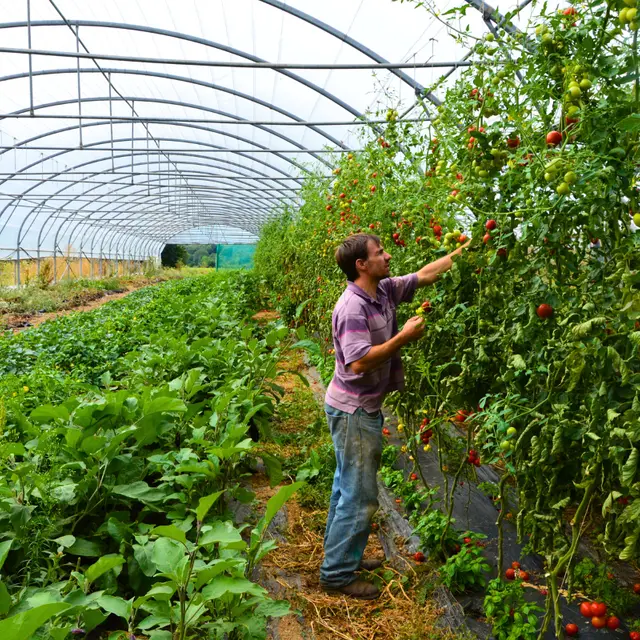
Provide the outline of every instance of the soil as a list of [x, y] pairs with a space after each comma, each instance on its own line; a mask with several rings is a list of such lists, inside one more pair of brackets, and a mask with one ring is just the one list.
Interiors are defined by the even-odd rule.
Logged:
[[[390, 640], [407, 640], [426, 637], [436, 640], [462, 639], [469, 636], [460, 629], [460, 621], [465, 621], [461, 609], [457, 612], [456, 623], [452, 623], [451, 600], [445, 593], [426, 600], [419, 594], [429, 567], [416, 565], [410, 559], [414, 551], [409, 529], [399, 529], [397, 520], [386, 520], [392, 500], [382, 485], [377, 533], [371, 534], [365, 556], [386, 559], [384, 567], [362, 577], [376, 580], [382, 593], [375, 601], [360, 601], [344, 596], [328, 595], [319, 586], [319, 571], [323, 556], [323, 536], [328, 504], [312, 507], [303, 506], [296, 495], [283, 507], [271, 524], [268, 533], [277, 543], [278, 547], [265, 558], [252, 577], [269, 591], [272, 598], [289, 601], [293, 612], [282, 618], [270, 620], [268, 640]], [[306, 364], [300, 352], [295, 352], [280, 363], [281, 369], [298, 372], [307, 379], [311, 386], [306, 386], [297, 375], [287, 374], [277, 378], [285, 393], [278, 410], [299, 403], [300, 411], [287, 412], [286, 416], [276, 414], [273, 427], [277, 434], [289, 434], [308, 428], [310, 407], [316, 406], [321, 411], [324, 392], [322, 385]], [[271, 488], [263, 469], [250, 478], [250, 489], [256, 493], [257, 505], [249, 520], [259, 519], [269, 498], [277, 492], [278, 487]], [[261, 443], [263, 449], [282, 458], [299, 453], [295, 445], [279, 446], [273, 443]], [[240, 511], [235, 516], [246, 523], [247, 514]], [[258, 317], [270, 320], [274, 317], [262, 312]]]
[[5, 328], [12, 330], [14, 334], [19, 333], [25, 330], [39, 325], [47, 321], [76, 312], [86, 312], [101, 306], [107, 302], [125, 297], [130, 293], [136, 290], [149, 285], [149, 282], [144, 282], [137, 285], [132, 285], [123, 290], [109, 290], [83, 293], [77, 304], [68, 308], [50, 312], [27, 314], [9, 314], [2, 318], [2, 322]]

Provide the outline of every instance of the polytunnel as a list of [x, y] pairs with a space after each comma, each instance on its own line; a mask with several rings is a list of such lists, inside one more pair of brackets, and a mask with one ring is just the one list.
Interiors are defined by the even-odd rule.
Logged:
[[450, 25], [439, 16], [455, 5], [447, 0], [436, 0], [425, 7], [385, 0], [289, 2], [274, 0], [192, 0], [180, 3], [170, 0], [114, 0], [107, 2], [64, 0], [0, 0], [0, 260], [14, 262], [16, 284], [21, 284], [21, 262], [52, 258], [69, 273], [90, 265], [90, 275], [102, 274], [104, 261], [127, 264], [129, 269], [158, 256], [166, 243], [255, 243], [261, 225], [285, 204], [295, 206], [304, 175], [321, 168], [330, 176], [332, 156], [358, 149], [361, 130], [383, 124], [375, 113], [392, 106], [407, 121], [427, 123], [446, 82], [434, 93], [426, 89], [442, 76], [453, 79], [469, 55], [458, 33], [483, 34], [500, 26], [513, 33], [529, 19], [529, 0], [494, 5], [468, 0], [471, 9]]

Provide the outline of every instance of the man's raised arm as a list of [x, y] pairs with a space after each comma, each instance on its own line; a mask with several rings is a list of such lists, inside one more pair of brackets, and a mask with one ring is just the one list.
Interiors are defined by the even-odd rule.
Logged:
[[451, 269], [453, 265], [453, 258], [459, 256], [462, 252], [462, 250], [468, 247], [471, 241], [470, 240], [458, 248], [451, 253], [428, 264], [418, 271], [417, 274], [418, 278], [417, 287], [422, 287], [430, 285], [437, 281], [441, 273], [443, 273]]

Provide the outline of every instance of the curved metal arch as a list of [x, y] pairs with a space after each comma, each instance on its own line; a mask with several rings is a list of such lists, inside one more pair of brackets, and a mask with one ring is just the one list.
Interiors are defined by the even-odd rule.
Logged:
[[[261, 180], [268, 180], [272, 178], [254, 168], [229, 161], [227, 161], [223, 164], [232, 165], [241, 169], [245, 172], [252, 172], [261, 176], [255, 178], [245, 173], [241, 174], [248, 179]], [[69, 171], [75, 171], [75, 170], [95, 163], [107, 161], [111, 159], [111, 156], [106, 156], [101, 158], [96, 158], [79, 164], [68, 168], [61, 172], [54, 174], [57, 176], [62, 175]], [[193, 152], [186, 152], [174, 153], [182, 157], [191, 157], [199, 159], [207, 159], [210, 163], [217, 163], [221, 161], [204, 157], [201, 155]], [[279, 169], [261, 161], [257, 161], [265, 165], [286, 176], [284, 172]], [[53, 195], [58, 195], [72, 186], [71, 183], [70, 185], [63, 187]], [[131, 154], [128, 153], [115, 156], [113, 158], [130, 158]], [[142, 150], [138, 152], [134, 152], [134, 156], [146, 156], [146, 151]], [[42, 161], [38, 161], [22, 169], [21, 171], [25, 170], [25, 169], [40, 163]], [[43, 160], [45, 160], [61, 155], [59, 154], [54, 154], [54, 155]], [[68, 200], [71, 202], [77, 198], [77, 196]], [[11, 214], [5, 223], [5, 226], [11, 218]], [[226, 169], [238, 173], [242, 173], [239, 171]], [[27, 190], [23, 195], [27, 194], [31, 190]], [[83, 207], [77, 211], [81, 211], [85, 208]], [[41, 183], [32, 188], [37, 188]], [[45, 219], [44, 226], [47, 222]], [[109, 173], [108, 169], [105, 173]], [[219, 166], [216, 164], [212, 166]], [[39, 240], [40, 242], [40, 235]]]
[[[0, 180], [0, 185], [23, 172], [46, 161], [63, 156], [70, 151], [63, 151], [54, 153], [46, 158], [42, 158], [30, 164], [26, 165], [16, 172], [10, 177], [4, 180]], [[219, 149], [224, 149], [224, 147], [219, 147], [203, 141], [192, 141], [175, 138], [155, 137], [159, 142], [176, 142], [180, 143]], [[283, 176], [290, 177], [282, 170], [262, 160], [253, 158], [247, 155], [243, 152], [230, 150], [228, 151], [242, 157], [267, 166]], [[112, 140], [105, 140], [84, 145], [84, 149], [92, 150], [94, 146], [105, 144], [111, 144]], [[146, 141], [146, 138], [124, 138], [115, 140], [112, 142], [137, 141]], [[23, 197], [42, 184], [39, 183], [24, 191], [20, 196]], [[4, 213], [13, 201], [10, 201], [0, 212], [0, 220]], [[90, 123], [85, 126], [104, 126], [105, 123]], [[58, 133], [74, 129], [77, 127], [71, 127], [56, 131]], [[41, 136], [20, 142], [21, 146]], [[110, 157], [106, 156], [98, 160], [103, 160]], [[181, 152], [175, 152], [175, 155], [180, 155]], [[245, 169], [250, 170], [250, 168], [242, 165]], [[103, 149], [93, 149], [95, 151], [100, 151]], [[109, 152], [109, 148], [103, 150]], [[146, 150], [140, 150], [146, 154]], [[303, 168], [304, 172], [309, 170]], [[52, 135], [50, 133], [42, 135]], [[58, 173], [55, 175], [62, 175]]]
[[[118, 96], [111, 98], [107, 97], [87, 97], [79, 99], [81, 103], [106, 102], [110, 100], [119, 101], [134, 101], [137, 103], [167, 104], [184, 107], [216, 114], [221, 116], [230, 118], [229, 124], [234, 124], [234, 122], [244, 122], [246, 119], [218, 109], [181, 101], [158, 98], [146, 98], [126, 96], [122, 98]], [[301, 149], [304, 150], [304, 147], [287, 136], [265, 125], [253, 124], [251, 126], [261, 130]], [[70, 104], [76, 105], [78, 102], [78, 98], [34, 105], [33, 110], [34, 112], [41, 109], [63, 106]], [[13, 115], [19, 115], [31, 111], [31, 106], [15, 111], [3, 117], [0, 116], [0, 121]], [[331, 167], [330, 163], [326, 162], [323, 157], [313, 152], [304, 151], [324, 164], [328, 167]], [[171, 124], [173, 123], [160, 123], [153, 124]], [[91, 120], [87, 115], [85, 118]]]
[[[195, 225], [188, 220], [182, 219], [169, 226], [165, 225], [162, 232], [145, 233], [145, 237], [155, 238], [159, 238], [163, 245], [169, 239], [184, 229], [197, 226], [201, 226], [201, 224]], [[109, 240], [108, 254], [112, 255], [114, 250], [113, 243], [116, 238], [119, 238], [115, 247], [116, 256], [119, 247], [120, 237], [125, 241], [136, 232], [122, 234], [123, 230], [128, 233], [129, 229], [118, 226], [113, 229], [108, 230], [101, 239], [101, 248]], [[236, 228], [241, 229], [256, 236], [260, 227], [248, 227], [230, 224], [229, 228]], [[210, 224], [219, 224], [218, 218], [212, 218]], [[219, 209], [220, 213], [224, 215], [225, 209]]]
[[[229, 203], [229, 198], [207, 194], [199, 194], [200, 200], [209, 203], [224, 203], [226, 208], [220, 210], [239, 214], [236, 223], [239, 228], [243, 228], [243, 223], [258, 223], [268, 216], [271, 210], [253, 203], [249, 205], [253, 211], [262, 212], [257, 214], [249, 214], [243, 201]], [[129, 204], [129, 211], [135, 211], [141, 202], [147, 203], [147, 207], [161, 206], [153, 202], [159, 196], [151, 197], [146, 194], [148, 183], [136, 185], [125, 184], [111, 191], [117, 193], [122, 190], [137, 186], [139, 191], [145, 191], [141, 194], [128, 192], [119, 196]], [[86, 223], [95, 225], [96, 219], [94, 215], [101, 213], [100, 209], [94, 210], [81, 218], [77, 218], [81, 210], [71, 210], [55, 231], [54, 243], [57, 247], [59, 234], [64, 233], [65, 226], [75, 221], [77, 225], [70, 230], [69, 239], [70, 243], [77, 226]], [[129, 228], [143, 231], [148, 227], [163, 225], [164, 218], [150, 214], [144, 218], [148, 218], [148, 224], [131, 224]], [[115, 229], [121, 229], [124, 225], [119, 223], [131, 223], [135, 218], [129, 216], [125, 210], [120, 217], [111, 217], [108, 224]], [[165, 214], [171, 217], [181, 217], [190, 218], [188, 205], [180, 205]], [[111, 207], [114, 203], [105, 201], [102, 208]], [[51, 219], [54, 215], [50, 215], [43, 224], [43, 230]], [[112, 215], [113, 209], [106, 211], [105, 215]], [[208, 204], [208, 211], [211, 211], [211, 204]]]
[[[82, 220], [78, 220], [68, 240], [72, 242], [75, 229], [79, 224], [88, 223], [89, 220], [95, 220], [94, 215], [105, 209], [105, 216], [111, 214], [113, 205], [119, 205], [120, 201], [126, 201], [130, 205], [128, 210], [132, 210], [142, 202], [147, 202], [149, 207], [160, 206], [154, 203], [161, 198], [160, 194], [149, 195], [147, 192], [139, 196], [135, 193], [128, 192], [119, 196], [116, 200], [104, 201], [100, 208], [89, 212]], [[263, 206], [259, 199], [247, 196], [239, 198], [235, 196], [231, 198], [227, 196], [224, 201], [233, 203], [232, 208], [227, 205], [229, 210], [236, 211], [237, 207], [246, 206], [263, 213], [258, 215], [258, 219], [268, 216], [272, 209]], [[116, 184], [121, 185], [116, 189], [112, 189], [108, 195], [113, 195], [125, 189], [136, 187], [140, 190], [147, 190], [150, 183], [161, 182], [161, 180], [145, 182], [133, 185], [129, 184], [120, 184], [120, 181], [125, 180], [127, 176], [120, 176], [111, 181], [97, 184], [88, 191], [82, 194], [83, 197], [104, 186], [110, 186]], [[200, 203], [203, 199], [208, 202], [219, 200], [218, 196], [214, 197], [213, 192], [202, 192], [197, 186], [193, 185], [189, 189], [197, 193]], [[85, 208], [84, 206], [79, 209], [74, 209], [61, 224], [56, 233], [56, 243], [58, 234], [71, 219], [81, 213]], [[256, 216], [248, 216], [246, 211], [240, 210], [244, 213], [239, 218], [253, 221]], [[283, 200], [276, 197], [270, 198], [274, 206]], [[52, 213], [43, 223], [42, 232], [53, 215]], [[93, 175], [109, 175], [110, 169]], [[58, 194], [72, 186], [68, 185], [59, 190]], [[76, 195], [68, 200], [72, 202], [81, 196]], [[136, 164], [146, 164], [146, 160]], [[206, 180], [206, 175], [198, 179]], [[209, 178], [209, 180], [219, 180], [219, 178]], [[100, 195], [95, 199], [100, 202]]]
[[[290, 6], [279, 0], [259, 0], [263, 3], [280, 10], [308, 23], [347, 44], [366, 56], [378, 63], [388, 64], [389, 61], [353, 38], [322, 21], [300, 10]], [[425, 87], [416, 81], [400, 69], [389, 69], [389, 71], [408, 84], [413, 88], [416, 94], [425, 97], [435, 105], [439, 107], [442, 103], [433, 93], [425, 91]]]
[[[81, 125], [77, 124], [40, 134], [31, 138], [20, 141], [10, 149], [0, 150], [0, 156], [23, 145], [54, 135], [78, 129]], [[200, 128], [207, 131], [229, 137], [233, 137], [268, 151], [269, 148], [242, 137], [193, 124], [184, 123], [171, 123], [171, 126], [182, 126], [196, 129]], [[200, 82], [179, 76], [170, 76], [166, 74], [157, 74], [150, 72], [135, 70], [124, 70], [123, 73], [130, 75], [149, 75], [186, 82], [192, 84]], [[57, 75], [65, 73], [78, 73], [74, 70], [66, 69], [35, 71], [33, 75]], [[29, 73], [0, 77], [0, 83], [6, 81], [28, 77]], [[111, 121], [92, 122], [82, 124], [83, 129], [95, 126], [109, 126]], [[303, 167], [299, 166], [293, 161], [277, 152], [272, 153], [303, 171], [308, 171]], [[224, 91], [232, 93], [240, 97], [256, 102], [252, 97], [233, 90], [227, 90], [220, 88]], [[293, 142], [294, 146], [298, 147], [302, 153], [316, 156], [297, 143]], [[99, 69], [83, 69], [80, 73], [97, 73]], [[217, 90], [219, 86], [209, 83], [200, 83], [206, 86]], [[179, 140], [185, 143], [197, 143], [189, 140]], [[81, 149], [84, 149], [94, 145], [84, 145]], [[231, 153], [239, 153], [231, 149], [227, 149]], [[70, 149], [66, 152], [76, 151], [80, 149]], [[341, 148], [348, 149], [344, 145], [340, 144]], [[122, 120], [122, 125], [128, 122]], [[226, 149], [225, 147], [217, 147], [221, 149]], [[153, 140], [158, 140], [156, 135]], [[115, 117], [114, 122], [119, 121]], [[163, 151], [159, 148], [158, 152]]]
[[[68, 168], [63, 172], [61, 174], [99, 162], [103, 162], [107, 159], [95, 159], [75, 166]], [[33, 213], [39, 210], [39, 206], [34, 206], [32, 210], [26, 215], [20, 228], [18, 233], [19, 239], [22, 233], [23, 228]], [[195, 160], [189, 160], [184, 164], [196, 165], [205, 167], [209, 167], [212, 165], [193, 161]], [[246, 179], [259, 181], [262, 180], [267, 180], [270, 178], [249, 176], [242, 174]], [[115, 156], [113, 158], [118, 160], [126, 158], [128, 162], [131, 156], [128, 153]], [[72, 187], [74, 185], [70, 184], [57, 191], [54, 195], [59, 195], [65, 190]], [[111, 172], [108, 169], [101, 172], [94, 171], [91, 175], [99, 175], [102, 173], [107, 174]], [[198, 159], [202, 159], [202, 156], [195, 154], [184, 154]], [[136, 153], [136, 157], [145, 156], [145, 152], [141, 151]], [[70, 203], [79, 196], [77, 196], [68, 198]], [[26, 231], [27, 234], [29, 232], [33, 223], [33, 221]], [[244, 165], [236, 165], [243, 169], [247, 169]], [[44, 220], [43, 227], [47, 224], [48, 220]], [[237, 173], [241, 173], [238, 171], [225, 169]], [[260, 173], [253, 169], [249, 169], [255, 173]], [[109, 202], [105, 202], [104, 207], [108, 206]], [[11, 217], [10, 215], [5, 224], [5, 226]], [[126, 196], [121, 196], [122, 200], [126, 198]], [[75, 211], [81, 211], [85, 208], [82, 208]], [[42, 229], [39, 235], [39, 239], [41, 237]], [[141, 164], [145, 164], [147, 162], [143, 161]], [[110, 212], [106, 211], [105, 216]], [[233, 175], [228, 177], [233, 179]], [[218, 168], [218, 165], [213, 165], [217, 168]], [[69, 239], [72, 241], [73, 237]], [[100, 186], [99, 184], [96, 188]]]
[[[95, 185], [86, 192], [81, 195], [83, 196], [90, 195], [92, 191], [96, 190], [104, 186], [108, 186], [112, 184], [117, 184], [122, 180], [126, 179], [126, 176], [119, 176], [111, 181]], [[237, 201], [241, 204], [245, 201], [247, 202], [247, 206], [256, 207], [255, 198], [248, 196], [244, 196], [244, 198], [240, 198], [234, 197], [233, 199]], [[135, 185], [126, 184], [121, 186], [121, 188], [112, 190], [109, 194], [100, 194], [103, 195], [111, 195], [123, 189], [135, 186], [142, 188], [148, 188], [148, 182]], [[109, 207], [114, 204], [131, 197], [130, 193], [122, 195], [117, 201], [104, 201], [103, 208]], [[85, 205], [70, 213], [68, 217], [63, 222], [61, 227], [65, 225], [68, 219], [73, 215], [77, 215], [85, 209]], [[72, 188], [75, 183], [64, 186], [53, 195], [59, 195], [68, 189]], [[162, 197], [158, 194], [153, 196], [145, 195], [140, 197], [140, 199], [150, 199], [154, 200]], [[79, 198], [81, 196], [77, 194], [70, 197], [65, 207]], [[93, 175], [107, 175], [112, 172], [108, 169], [101, 172], [94, 172]], [[200, 193], [202, 192], [193, 185], [189, 187], [181, 187], [184, 188], [188, 188], [192, 191]], [[46, 227], [47, 223], [53, 215], [52, 213], [48, 219], [43, 222], [43, 229]], [[141, 151], [137, 155], [145, 156], [145, 152]], [[136, 164], [146, 164], [146, 160]], [[100, 196], [99, 194], [95, 200], [100, 200]], [[139, 203], [136, 202], [130, 206], [135, 206]], [[274, 203], [280, 199], [274, 198]], [[119, 157], [129, 157], [131, 156], [126, 155], [125, 155]], [[105, 214], [106, 215], [110, 214], [108, 210]], [[58, 207], [58, 210], [62, 209], [64, 207]], [[263, 207], [257, 207], [262, 210], [263, 210]], [[77, 168], [76, 167], [68, 170], [70, 170]], [[204, 196], [198, 196], [201, 198]], [[38, 186], [40, 186], [42, 182]]]
[[[143, 32], [180, 39], [223, 51], [254, 62], [267, 62], [259, 57], [223, 44], [195, 36], [178, 32], [141, 25], [134, 25], [122, 23], [80, 20], [44, 20], [42, 21], [31, 21], [31, 27], [44, 26], [64, 26], [110, 28]], [[333, 102], [353, 115], [358, 118], [367, 120], [358, 110], [331, 93], [302, 77], [285, 69], [274, 69], [278, 72], [307, 87]], [[309, 128], [315, 131], [324, 137], [332, 141], [332, 143], [345, 148], [341, 143], [325, 132], [311, 124]], [[7, 28], [23, 28], [29, 26], [29, 22], [0, 23], [0, 29]], [[110, 73], [108, 69], [96, 69], [97, 72]]]

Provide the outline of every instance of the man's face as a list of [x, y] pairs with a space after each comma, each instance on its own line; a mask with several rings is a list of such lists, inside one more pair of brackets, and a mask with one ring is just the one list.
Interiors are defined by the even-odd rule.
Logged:
[[390, 272], [390, 265], [391, 255], [387, 253], [381, 245], [376, 244], [373, 240], [368, 240], [368, 257], [364, 264], [365, 267], [369, 276], [381, 280], [389, 276]]

